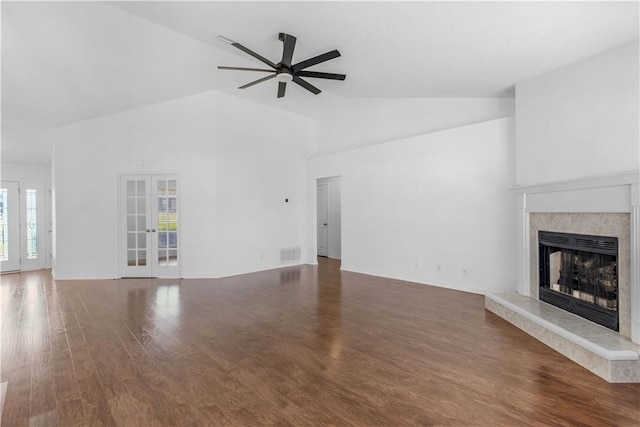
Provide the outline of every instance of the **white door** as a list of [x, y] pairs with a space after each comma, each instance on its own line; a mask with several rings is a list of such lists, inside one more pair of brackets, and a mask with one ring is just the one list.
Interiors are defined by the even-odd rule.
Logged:
[[20, 240], [20, 204], [19, 183], [10, 181], [2, 181], [0, 187], [0, 270], [3, 272], [20, 270], [21, 265], [20, 256], [21, 249]]
[[121, 231], [121, 277], [180, 277], [178, 209], [178, 177], [174, 175], [130, 175], [121, 177], [120, 189], [122, 210]]
[[317, 256], [328, 256], [328, 184], [318, 184], [317, 187]]

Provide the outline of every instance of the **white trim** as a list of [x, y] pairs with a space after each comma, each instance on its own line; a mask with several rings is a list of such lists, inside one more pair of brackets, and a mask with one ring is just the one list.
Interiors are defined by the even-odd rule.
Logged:
[[57, 281], [62, 280], [80, 280], [89, 281], [112, 280], [120, 280], [123, 278], [115, 277], [102, 277], [98, 276], [94, 277], [80, 276], [62, 276], [54, 275], [52, 270], [52, 275], [53, 279]]
[[631, 266], [631, 338], [633, 342], [640, 344], [640, 184], [633, 184], [631, 187], [631, 236], [630, 246]]
[[529, 265], [529, 215], [527, 211], [527, 205], [526, 194], [519, 194], [518, 197], [518, 249], [518, 278], [517, 285], [518, 293], [524, 296], [530, 296], [530, 284], [529, 286], [530, 277], [528, 265]]
[[292, 261], [292, 262], [270, 267], [257, 269], [258, 270], [249, 270], [231, 274], [226, 275], [206, 276], [184, 276], [179, 279], [191, 280], [198, 279], [221, 279], [244, 275], [257, 273], [265, 271], [269, 271], [294, 267], [306, 265], [315, 265], [302, 261]]
[[527, 194], [588, 189], [625, 185], [640, 184], [640, 171], [628, 171], [620, 173], [575, 179], [558, 181], [529, 185], [515, 185], [509, 189], [517, 194], [529, 193]]
[[[475, 294], [484, 295], [487, 293], [487, 289], [466, 286], [460, 284], [435, 280], [426, 280], [404, 275], [398, 275], [347, 266], [342, 265], [340, 269], [342, 271], [368, 275], [378, 277], [413, 283], [421, 285], [432, 286], [471, 293]], [[493, 293], [496, 290], [492, 290]]]

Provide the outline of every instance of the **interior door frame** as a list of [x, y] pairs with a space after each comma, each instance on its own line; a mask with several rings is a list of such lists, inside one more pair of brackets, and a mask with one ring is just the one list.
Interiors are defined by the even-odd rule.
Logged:
[[[329, 257], [329, 221], [328, 217], [329, 211], [329, 186], [327, 182], [322, 182], [319, 179], [316, 184], [316, 209], [317, 213], [316, 218], [316, 256]], [[324, 211], [325, 209], [324, 216], [325, 214], [324, 224], [321, 225], [322, 220], [320, 214], [321, 207], [320, 203], [320, 197], [321, 187], [324, 187], [325, 194]], [[320, 239], [320, 230], [324, 230], [325, 239]], [[320, 254], [321, 243], [324, 243], [324, 254]]]
[[[313, 229], [314, 236], [312, 240], [314, 242], [312, 254], [314, 255], [313, 261], [317, 261], [317, 256], [324, 256], [318, 254], [318, 231], [320, 220], [318, 213], [318, 186], [327, 184], [327, 206], [328, 210], [327, 223], [327, 258], [342, 260], [342, 247], [344, 207], [343, 203], [342, 180], [342, 175], [331, 175], [329, 176], [321, 176], [314, 179], [313, 193], [314, 197], [313, 202], [313, 214], [312, 218], [314, 218]], [[336, 256], [332, 248], [335, 249], [335, 241], [339, 246], [339, 256]], [[332, 202], [332, 194], [336, 194], [338, 198], [337, 204]], [[339, 186], [338, 192], [333, 191], [335, 188], [334, 182], [337, 182]], [[332, 212], [338, 215], [332, 216]]]
[[[181, 190], [180, 186], [181, 182], [180, 174], [176, 173], [158, 172], [152, 172], [148, 173], [120, 173], [117, 178], [118, 200], [117, 212], [118, 222], [118, 270], [118, 278], [133, 277], [125, 275], [124, 271], [127, 260], [127, 250], [125, 238], [124, 239], [126, 224], [123, 213], [126, 206], [126, 194], [123, 190], [123, 183], [126, 178], [146, 178], [149, 185], [149, 189], [148, 208], [157, 202], [154, 197], [153, 186], [156, 182], [157, 178], [176, 179], [177, 183], [177, 196], [176, 198], [178, 215], [180, 215], [181, 203]], [[151, 275], [138, 277], [165, 278], [182, 278], [182, 246], [181, 241], [182, 237], [182, 222], [178, 219], [179, 227], [177, 231], [178, 240], [177, 251], [178, 264], [176, 270], [176, 274], [167, 275], [155, 274], [153, 264], [149, 268]], [[153, 239], [147, 239], [147, 262], [157, 262], [157, 255], [156, 250], [151, 245], [155, 243]], [[148, 218], [151, 222], [146, 225], [153, 229], [153, 221], [157, 221], [157, 209], [152, 209], [147, 212]], [[152, 255], [155, 259], [151, 260]]]

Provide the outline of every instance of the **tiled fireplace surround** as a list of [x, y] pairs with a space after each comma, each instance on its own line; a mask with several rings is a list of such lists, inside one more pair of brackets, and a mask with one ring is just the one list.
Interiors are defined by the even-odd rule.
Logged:
[[539, 249], [537, 235], [540, 230], [588, 235], [618, 237], [618, 259], [618, 266], [619, 333], [629, 339], [631, 335], [631, 312], [630, 259], [630, 214], [626, 213], [530, 213], [529, 218], [529, 289], [528, 295], [535, 299], [539, 299]]
[[[487, 295], [486, 302], [487, 309], [497, 314], [581, 365], [610, 382], [640, 382], [640, 287], [640, 172], [635, 171], [626, 173], [529, 186], [517, 186], [511, 190], [517, 194], [519, 202], [519, 234], [518, 293], [510, 293]], [[539, 301], [538, 254], [538, 230], [618, 237], [619, 334]]]

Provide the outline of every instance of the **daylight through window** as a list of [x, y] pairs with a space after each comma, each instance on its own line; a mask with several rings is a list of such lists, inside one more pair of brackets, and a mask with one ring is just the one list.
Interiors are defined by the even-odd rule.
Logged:
[[26, 203], [27, 247], [27, 259], [38, 259], [38, 244], [37, 221], [37, 193], [35, 189], [26, 189]]

